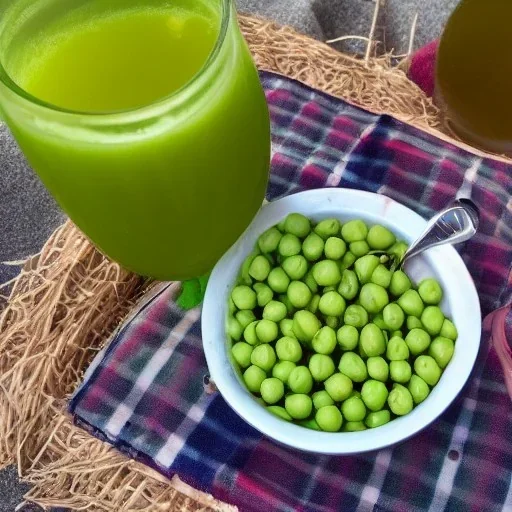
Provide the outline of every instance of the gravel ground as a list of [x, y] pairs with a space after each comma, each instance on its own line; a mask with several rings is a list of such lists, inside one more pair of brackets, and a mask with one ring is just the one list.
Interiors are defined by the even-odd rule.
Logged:
[[[5, 128], [0, 125], [0, 262], [18, 260], [38, 251], [51, 232], [63, 221], [64, 216], [36, 177], [28, 168]], [[239, 10], [260, 15], [291, 26], [314, 37], [324, 40], [348, 34], [367, 35], [371, 25], [374, 3], [369, 0], [238, 0]], [[410, 27], [415, 14], [419, 15], [414, 47], [418, 47], [439, 35], [443, 24], [459, 0], [386, 0], [379, 17], [377, 37], [384, 39], [388, 50], [394, 49], [396, 54], [406, 52], [408, 44]], [[0, 512], [13, 512], [28, 487], [19, 484], [14, 468], [10, 468], [0, 472]], [[18, 271], [16, 266], [0, 264], [0, 283], [14, 277]], [[362, 47], [351, 42], [336, 46], [342, 50], [364, 51]]]

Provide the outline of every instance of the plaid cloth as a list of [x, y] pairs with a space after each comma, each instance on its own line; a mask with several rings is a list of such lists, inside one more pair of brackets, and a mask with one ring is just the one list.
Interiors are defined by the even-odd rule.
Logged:
[[[491, 348], [490, 337], [512, 340], [512, 272], [512, 166], [489, 159], [480, 158], [384, 115], [374, 115], [293, 81], [267, 73], [261, 75], [272, 117], [273, 141], [272, 172], [268, 194], [270, 200], [308, 188], [343, 187], [363, 189], [386, 194], [427, 217], [451, 202], [462, 187], [481, 208], [481, 231], [460, 250], [475, 281], [486, 318], [481, 351], [471, 379], [454, 403], [436, 422], [405, 443], [377, 452], [347, 457], [307, 454], [275, 444], [241, 420], [203, 380], [208, 372], [202, 350], [199, 309], [183, 312], [173, 303], [174, 285], [159, 291], [126, 323], [94, 362], [69, 406], [77, 422], [95, 435], [169, 476], [176, 472], [183, 480], [245, 511], [433, 511], [512, 511], [512, 412], [496, 350]], [[507, 347], [501, 344], [500, 357], [507, 360]]]

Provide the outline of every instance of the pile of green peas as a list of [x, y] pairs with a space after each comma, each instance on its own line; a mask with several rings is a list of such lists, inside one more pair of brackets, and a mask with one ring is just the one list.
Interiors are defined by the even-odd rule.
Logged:
[[364, 430], [381, 426], [395, 418], [407, 414], [427, 397], [451, 359], [457, 337], [456, 327], [443, 313], [439, 306], [443, 296], [442, 288], [434, 278], [428, 278], [415, 285], [403, 270], [389, 270], [390, 256], [403, 254], [408, 246], [382, 225], [369, 226], [359, 218], [342, 223], [336, 218], [325, 219], [316, 224], [301, 214], [291, 213], [277, 225], [260, 235], [255, 248], [242, 265], [237, 282], [230, 295], [227, 331], [232, 343], [231, 352], [233, 361], [247, 388], [263, 406], [280, 418], [313, 429], [331, 432]]

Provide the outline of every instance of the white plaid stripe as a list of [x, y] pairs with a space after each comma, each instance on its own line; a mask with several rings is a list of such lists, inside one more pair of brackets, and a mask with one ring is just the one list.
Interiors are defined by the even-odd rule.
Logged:
[[140, 374], [135, 382], [131, 391], [124, 401], [117, 408], [106, 425], [105, 430], [108, 436], [114, 438], [118, 436], [123, 428], [129, 420], [136, 407], [171, 355], [178, 344], [185, 336], [190, 328], [198, 319], [200, 315], [200, 309], [197, 308], [188, 312], [170, 333], [166, 340], [151, 358]]

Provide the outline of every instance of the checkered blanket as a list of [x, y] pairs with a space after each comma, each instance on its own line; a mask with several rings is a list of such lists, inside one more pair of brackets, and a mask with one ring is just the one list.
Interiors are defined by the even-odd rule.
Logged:
[[176, 285], [168, 285], [146, 300], [136, 315], [129, 318], [94, 362], [69, 405], [77, 423], [100, 438], [167, 475], [178, 474], [183, 480], [245, 511], [426, 511], [512, 511], [512, 409], [499, 360], [510, 358], [506, 341], [512, 339], [512, 166], [473, 155], [385, 115], [377, 116], [288, 79], [267, 73], [261, 74], [272, 118], [273, 148], [272, 172], [268, 194], [269, 201], [307, 188], [342, 187], [363, 189], [386, 194], [427, 217], [450, 203], [462, 186], [481, 209], [481, 231], [460, 251], [475, 281], [486, 318], [480, 355], [470, 380], [454, 403], [438, 420], [415, 437], [399, 445], [373, 453], [351, 456], [318, 456], [277, 445], [241, 420], [207, 382], [208, 371], [201, 346], [200, 310], [182, 311], [173, 302]]

